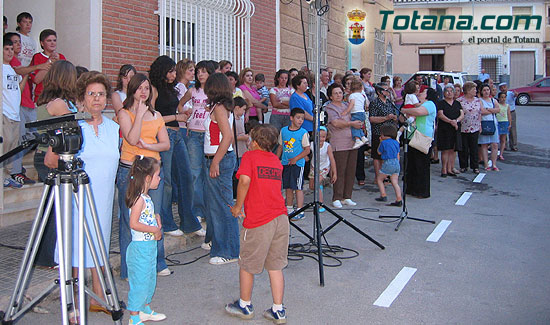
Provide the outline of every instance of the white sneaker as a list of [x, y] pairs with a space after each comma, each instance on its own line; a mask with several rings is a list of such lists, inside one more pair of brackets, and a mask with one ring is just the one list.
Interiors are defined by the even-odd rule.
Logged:
[[157, 273], [160, 276], [170, 276], [173, 272], [168, 268], [166, 268], [162, 270]]
[[212, 244], [211, 242], [207, 243], [202, 243], [201, 246], [202, 249], [209, 251], [211, 250]]
[[206, 236], [206, 232], [204, 228], [202, 228], [192, 233], [198, 236], [204, 237]]
[[178, 229], [175, 229], [177, 230], [165, 232], [166, 235], [174, 236], [179, 237], [179, 236], [183, 236], [183, 234], [184, 234], [182, 230]]
[[350, 199], [346, 199], [341, 202], [345, 205], [354, 206], [355, 206], [358, 204]]
[[229, 259], [221, 257], [212, 257], [211, 259], [210, 257], [209, 263], [213, 265], [221, 265], [236, 262], [239, 260], [237, 259]]
[[368, 142], [368, 138], [364, 136], [360, 138], [362, 139], [361, 140], [363, 144], [366, 144]]
[[357, 138], [359, 139], [356, 139], [354, 144], [352, 148], [352, 149], [356, 149], [362, 146], [363, 145], [363, 141], [362, 143], [361, 139]]
[[145, 313], [141, 311], [139, 313], [140, 320], [143, 322], [148, 321], [161, 321], [165, 319], [166, 319], [166, 315], [164, 314], [154, 312], [154, 311], [150, 314]]
[[294, 210], [293, 206], [287, 206], [287, 213], [288, 215], [292, 213]]
[[338, 200], [336, 200], [332, 202], [333, 207], [336, 208], [341, 208], [343, 207], [341, 202]]

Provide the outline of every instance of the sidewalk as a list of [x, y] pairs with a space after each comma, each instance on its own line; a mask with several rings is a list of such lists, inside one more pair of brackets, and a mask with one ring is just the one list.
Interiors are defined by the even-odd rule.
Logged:
[[[13, 292], [21, 264], [25, 247], [31, 230], [33, 221], [30, 221], [6, 227], [0, 229], [0, 256], [2, 256], [2, 263], [0, 263], [0, 311], [5, 309]], [[58, 277], [58, 270], [41, 267], [35, 267], [32, 276], [26, 295], [32, 296], [49, 285], [52, 281]], [[110, 262], [115, 280], [119, 279], [118, 278], [120, 264], [118, 232], [118, 207], [115, 202], [113, 216], [110, 249]], [[192, 242], [199, 242], [203, 237], [185, 236], [179, 237], [165, 236], [165, 248], [166, 254], [186, 246]], [[174, 204], [173, 209], [174, 220], [179, 224], [179, 216], [177, 212], [177, 206]], [[51, 297], [58, 297], [58, 294], [54, 293]], [[9, 248], [2, 245], [7, 245], [15, 248]]]

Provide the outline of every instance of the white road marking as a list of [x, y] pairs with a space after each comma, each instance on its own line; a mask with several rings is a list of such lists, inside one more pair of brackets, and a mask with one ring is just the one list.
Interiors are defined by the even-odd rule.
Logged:
[[441, 237], [444, 233], [452, 221], [448, 220], [442, 220], [433, 231], [426, 240], [426, 241], [433, 242], [438, 242]]
[[417, 269], [409, 267], [403, 267], [403, 268], [392, 281], [389, 285], [373, 304], [374, 305], [382, 307], [389, 307], [392, 303], [397, 297], [414, 274]]
[[473, 181], [475, 183], [481, 183], [483, 179], [486, 174], [487, 173], [481, 173], [477, 175]]
[[465, 205], [468, 200], [472, 194], [472, 192], [464, 192], [461, 196], [456, 202], [455, 205]]

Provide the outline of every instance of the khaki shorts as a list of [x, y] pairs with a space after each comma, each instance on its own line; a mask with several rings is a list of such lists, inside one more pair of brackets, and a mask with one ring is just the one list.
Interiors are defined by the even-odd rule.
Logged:
[[240, 247], [239, 266], [250, 274], [261, 274], [264, 268], [269, 271], [272, 270], [281, 270], [288, 265], [289, 221], [287, 215], [281, 215], [268, 223], [259, 227], [248, 229], [243, 227], [240, 232]]

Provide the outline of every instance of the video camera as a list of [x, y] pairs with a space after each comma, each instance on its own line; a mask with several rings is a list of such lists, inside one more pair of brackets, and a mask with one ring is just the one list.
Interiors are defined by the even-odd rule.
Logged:
[[39, 134], [36, 140], [37, 143], [51, 146], [54, 153], [61, 154], [77, 154], [81, 148], [83, 139], [81, 129], [78, 123], [79, 120], [84, 120], [91, 119], [91, 115], [86, 112], [77, 112], [79, 113], [74, 113], [33, 122], [25, 123], [26, 128], [36, 128]]

